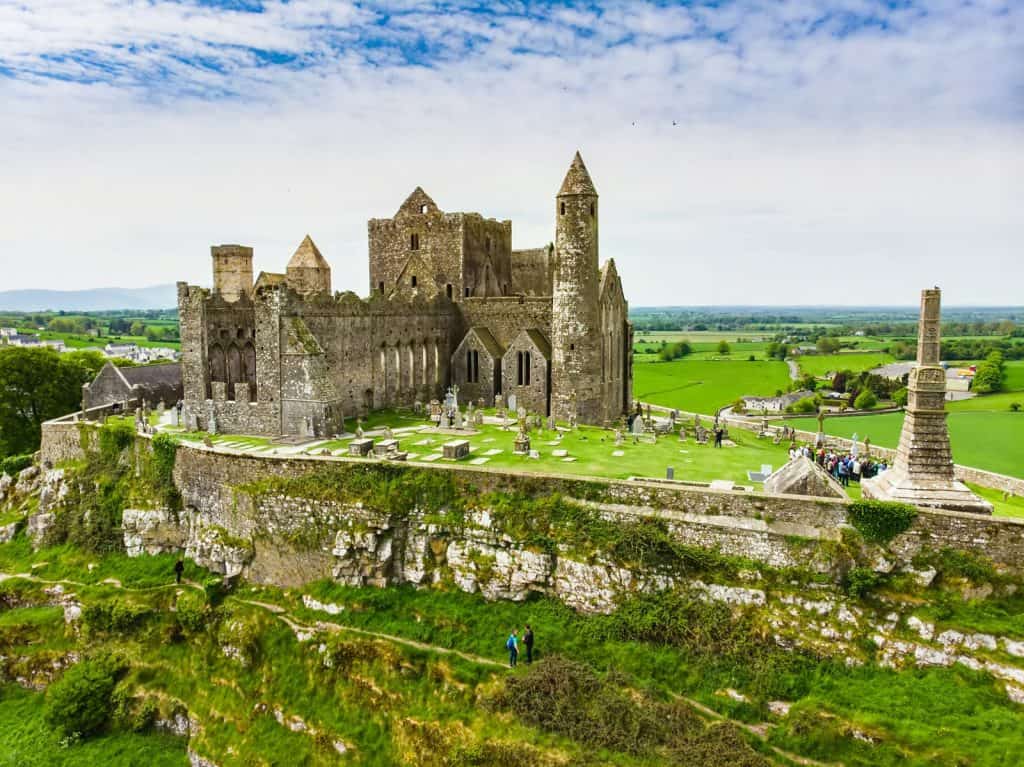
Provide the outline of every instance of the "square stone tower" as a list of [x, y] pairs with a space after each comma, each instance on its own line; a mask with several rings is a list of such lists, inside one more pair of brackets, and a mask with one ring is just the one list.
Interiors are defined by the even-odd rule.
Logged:
[[896, 458], [891, 468], [877, 477], [861, 481], [864, 498], [905, 502], [915, 505], [986, 514], [991, 514], [994, 508], [955, 479], [945, 407], [946, 371], [940, 364], [940, 350], [941, 290], [935, 288], [922, 291], [919, 330], [917, 365], [910, 372], [908, 387], [908, 401]]

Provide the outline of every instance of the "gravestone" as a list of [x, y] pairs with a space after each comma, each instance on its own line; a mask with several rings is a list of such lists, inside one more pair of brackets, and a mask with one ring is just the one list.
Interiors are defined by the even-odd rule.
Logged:
[[453, 460], [457, 460], [468, 457], [470, 452], [470, 442], [467, 440], [453, 440], [442, 445], [442, 453], [444, 458]]
[[517, 398], [514, 393], [509, 395], [508, 400], [508, 410], [512, 412], [517, 412]]
[[669, 466], [666, 470], [666, 479], [670, 480], [674, 480], [674, 467]]
[[484, 413], [482, 409], [477, 409], [473, 415], [473, 424], [477, 426], [482, 426], [484, 422]]
[[370, 453], [374, 446], [374, 442], [372, 439], [358, 438], [351, 441], [348, 446], [348, 452], [350, 456], [365, 456]]
[[393, 439], [384, 439], [373, 445], [373, 451], [376, 456], [381, 457], [385, 457], [390, 453], [397, 452], [399, 445], [398, 440], [391, 438]]
[[547, 416], [547, 429], [553, 431], [556, 429], [556, 421], [554, 416]]
[[531, 444], [530, 437], [522, 427], [514, 440], [513, 453], [520, 455], [525, 455], [529, 453]]

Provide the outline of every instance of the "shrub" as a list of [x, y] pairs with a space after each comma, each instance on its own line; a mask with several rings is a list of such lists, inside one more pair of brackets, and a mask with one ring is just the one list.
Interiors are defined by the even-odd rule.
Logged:
[[723, 340], [718, 343], [717, 350], [719, 354], [726, 355], [730, 354], [731, 348], [728, 342]]
[[147, 616], [153, 612], [150, 608], [127, 603], [119, 599], [115, 599], [110, 601], [87, 606], [82, 613], [83, 624], [88, 631], [101, 633], [122, 634], [130, 632], [140, 627], [144, 622]]
[[786, 411], [792, 413], [813, 413], [817, 411], [817, 407], [814, 397], [806, 397], [791, 405], [787, 406]]
[[114, 420], [105, 424], [99, 429], [98, 440], [100, 455], [104, 463], [110, 466], [116, 465], [122, 452], [133, 443], [135, 436], [135, 429], [131, 422], [124, 420]]
[[880, 544], [886, 543], [908, 529], [917, 515], [916, 508], [908, 504], [869, 500], [853, 502], [848, 508], [848, 518], [853, 527], [861, 533], [867, 542]]
[[177, 509], [181, 508], [181, 497], [174, 483], [173, 474], [176, 459], [177, 443], [173, 437], [165, 432], [158, 432], [151, 440], [152, 455], [151, 460], [152, 471], [156, 492], [160, 495], [163, 502], [168, 508]]
[[31, 454], [10, 456], [0, 461], [0, 475], [5, 474], [13, 476], [32, 465], [33, 460]]
[[878, 403], [877, 397], [871, 389], [864, 389], [856, 398], [854, 402], [855, 408], [862, 410], [869, 410], [875, 407]]
[[893, 393], [893, 399], [896, 406], [901, 407], [906, 407], [908, 400], [908, 389], [904, 387], [897, 390]]
[[103, 728], [112, 714], [114, 706], [112, 695], [118, 678], [124, 666], [118, 661], [108, 656], [84, 660], [67, 670], [61, 678], [51, 686], [47, 692], [44, 711], [44, 720], [49, 727], [70, 738], [86, 737], [97, 732]]
[[847, 593], [853, 597], [862, 597], [868, 593], [883, 582], [884, 577], [880, 574], [867, 567], [854, 567], [847, 575], [844, 582], [844, 586]]
[[175, 616], [178, 623], [185, 631], [192, 633], [199, 633], [205, 629], [209, 615], [206, 602], [202, 595], [191, 591], [187, 591], [178, 596], [175, 606]]
[[1018, 412], [1021, 410], [1022, 406], [1020, 402], [1014, 402], [1010, 404], [1009, 409], [1013, 412]]

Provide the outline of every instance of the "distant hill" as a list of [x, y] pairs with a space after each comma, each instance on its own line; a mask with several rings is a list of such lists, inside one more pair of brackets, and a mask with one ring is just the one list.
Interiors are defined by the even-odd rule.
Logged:
[[37, 290], [32, 289], [0, 291], [0, 311], [43, 311], [47, 310], [84, 311], [96, 311], [126, 309], [169, 309], [177, 306], [176, 286], [171, 284], [142, 288], [101, 288], [75, 291]]

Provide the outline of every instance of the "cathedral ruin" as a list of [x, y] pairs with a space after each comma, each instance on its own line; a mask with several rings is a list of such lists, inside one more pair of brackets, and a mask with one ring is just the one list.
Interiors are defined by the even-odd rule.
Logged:
[[529, 250], [512, 250], [511, 221], [488, 219], [476, 213], [446, 213], [418, 186], [391, 218], [369, 220], [369, 297], [332, 292], [330, 266], [310, 237], [304, 238], [282, 274], [263, 272], [253, 281], [253, 248], [237, 245], [212, 246], [213, 289], [178, 283], [184, 399], [191, 426], [205, 430], [259, 435], [328, 436], [341, 432], [344, 419], [386, 408], [407, 407], [441, 398], [446, 387], [458, 386], [461, 398], [493, 403], [495, 396], [515, 394], [518, 404], [532, 413], [593, 424], [609, 423], [629, 409], [632, 393], [632, 328], [627, 317], [628, 307], [614, 261], [598, 262], [598, 193], [578, 152], [555, 198], [556, 233], [553, 245]]

